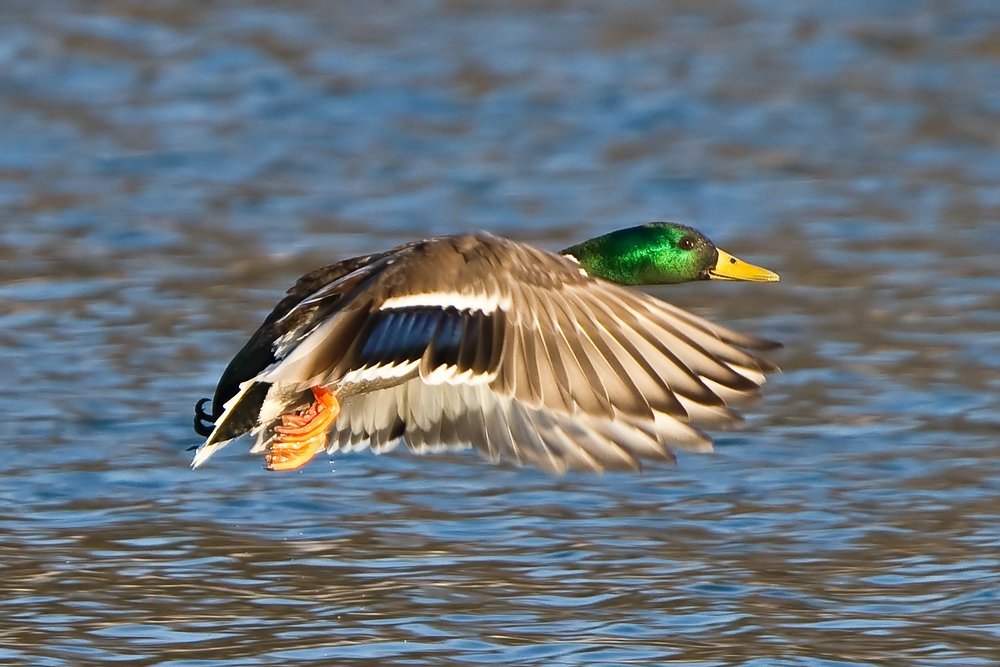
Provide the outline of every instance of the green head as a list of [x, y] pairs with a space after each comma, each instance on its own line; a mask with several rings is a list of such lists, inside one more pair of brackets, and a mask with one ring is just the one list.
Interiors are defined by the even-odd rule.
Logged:
[[766, 269], [746, 263], [719, 249], [705, 236], [691, 227], [674, 223], [655, 222], [608, 233], [567, 248], [560, 253], [576, 259], [588, 274], [622, 285], [644, 285], [682, 283], [697, 280], [714, 279], [774, 282], [779, 280], [778, 275]]

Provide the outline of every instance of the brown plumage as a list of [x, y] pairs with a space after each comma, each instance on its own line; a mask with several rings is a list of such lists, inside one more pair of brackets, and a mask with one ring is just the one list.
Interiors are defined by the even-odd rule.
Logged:
[[477, 233], [429, 239], [319, 269], [300, 279], [231, 362], [219, 382], [210, 415], [201, 411], [200, 432], [208, 436], [192, 463], [197, 467], [229, 440], [250, 431], [258, 436], [253, 452], [267, 449], [281, 415], [307, 405], [312, 386], [327, 386], [338, 396], [342, 412], [330, 431], [329, 451], [354, 449], [369, 445], [378, 452], [391, 448], [401, 438], [416, 452], [471, 445], [492, 461], [529, 463], [547, 470], [638, 468], [643, 458], [672, 458], [671, 447], [707, 452], [712, 443], [698, 426], [736, 423], [740, 419], [728, 406], [756, 395], [766, 373], [777, 369], [755, 353], [777, 344], [726, 329], [645, 294], [589, 276], [574, 259], [487, 234]]

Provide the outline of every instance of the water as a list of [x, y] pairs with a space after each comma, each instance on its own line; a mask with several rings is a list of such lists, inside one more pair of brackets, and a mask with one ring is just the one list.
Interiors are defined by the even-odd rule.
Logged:
[[[0, 372], [0, 433], [6, 454], [0, 487], [0, 663], [33, 665], [136, 664], [640, 664], [743, 665], [1000, 664], [1000, 405], [1000, 187], [1000, 13], [993, 2], [605, 3], [559, 4], [367, 3], [132, 3], [6, 3], [0, 10]], [[742, 330], [784, 340], [783, 373], [768, 384], [744, 431], [717, 434], [718, 453], [649, 467], [643, 475], [550, 475], [488, 465], [469, 454], [323, 457], [299, 473], [270, 474], [236, 445], [196, 472], [188, 470], [192, 403], [210, 391], [229, 357], [296, 276], [322, 263], [431, 234], [480, 228], [554, 247], [613, 228], [664, 217], [695, 224], [733, 253], [781, 273], [779, 285], [703, 284], [654, 290], [660, 296]]]

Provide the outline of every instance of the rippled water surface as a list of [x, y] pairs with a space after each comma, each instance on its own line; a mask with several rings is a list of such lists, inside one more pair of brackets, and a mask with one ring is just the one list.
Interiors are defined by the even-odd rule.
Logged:
[[[105, 2], [7, 3], [0, 7], [0, 429], [7, 461], [0, 472], [0, 663], [69, 666], [127, 660], [142, 664], [502, 664], [1000, 665], [1000, 8], [993, 1], [508, 3]], [[296, 276], [323, 263], [431, 234], [482, 228], [549, 247], [654, 218], [695, 223], [729, 251], [782, 273], [780, 285], [699, 284], [654, 290], [656, 294], [733, 327], [785, 341], [775, 358], [783, 366], [740, 432], [718, 434], [716, 453], [648, 467], [645, 473], [553, 477], [528, 469], [492, 467], [470, 454], [322, 457], [300, 473], [270, 474], [241, 447], [231, 447], [198, 472], [188, 470], [192, 403], [210, 391], [232, 353]]]

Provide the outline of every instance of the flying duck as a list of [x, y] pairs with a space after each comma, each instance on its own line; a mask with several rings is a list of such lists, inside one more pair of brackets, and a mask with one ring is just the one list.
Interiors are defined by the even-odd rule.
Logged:
[[700, 428], [738, 423], [741, 417], [729, 406], [757, 395], [766, 373], [778, 370], [758, 353], [781, 344], [729, 330], [630, 287], [709, 279], [775, 282], [779, 275], [724, 253], [697, 230], [680, 224], [657, 222], [611, 232], [554, 253], [483, 232], [436, 237], [322, 267], [300, 278], [226, 367], [212, 398], [196, 404], [195, 430], [207, 439], [196, 450], [191, 467], [198, 467], [236, 437], [249, 433], [257, 438], [251, 452], [264, 454], [268, 470], [291, 470], [303, 466], [321, 451], [389, 450], [401, 441], [417, 453], [471, 446], [491, 461], [533, 465], [548, 471], [639, 469], [643, 459], [673, 459], [672, 448], [700, 452], [711, 451], [711, 440]]

